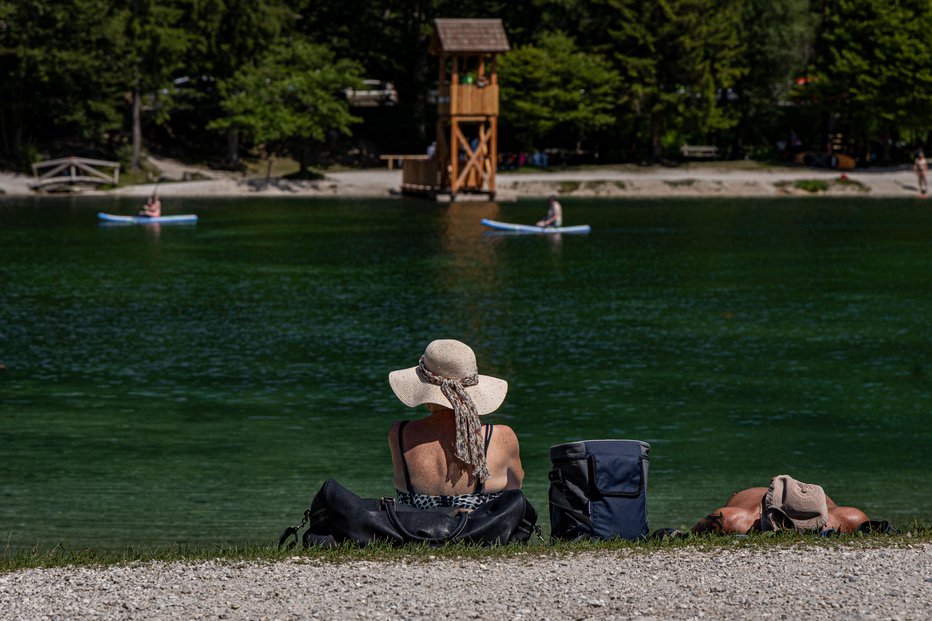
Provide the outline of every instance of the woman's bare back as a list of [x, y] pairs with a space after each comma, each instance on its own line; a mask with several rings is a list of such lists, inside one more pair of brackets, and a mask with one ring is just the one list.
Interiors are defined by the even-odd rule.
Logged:
[[[404, 461], [399, 449], [398, 434], [401, 422], [397, 422], [392, 426], [388, 438], [392, 454], [394, 484], [398, 490], [433, 495], [458, 495], [474, 493], [477, 489], [478, 481], [471, 466], [464, 463], [455, 456], [456, 431], [452, 410], [438, 409], [428, 417], [408, 422], [403, 429]], [[483, 486], [482, 491], [487, 493], [510, 489], [520, 489], [524, 474], [521, 465], [517, 438], [511, 428], [505, 425], [494, 425], [486, 457], [490, 476]], [[407, 464], [412, 490], [407, 489], [403, 464]], [[482, 434], [487, 430], [483, 424]]]

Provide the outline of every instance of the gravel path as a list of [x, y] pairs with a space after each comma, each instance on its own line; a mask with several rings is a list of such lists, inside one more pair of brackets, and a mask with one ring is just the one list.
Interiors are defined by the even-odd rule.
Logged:
[[529, 554], [489, 560], [442, 559], [406, 562], [352, 562], [333, 564], [302, 556], [275, 563], [156, 563], [99, 569], [91, 568], [31, 569], [0, 575], [0, 619], [361, 619], [384, 618], [423, 619], [766, 619], [932, 619], [932, 543], [898, 548], [866, 548], [847, 546], [741, 548], [707, 551], [685, 548], [655, 551], [626, 550], [545, 557]]

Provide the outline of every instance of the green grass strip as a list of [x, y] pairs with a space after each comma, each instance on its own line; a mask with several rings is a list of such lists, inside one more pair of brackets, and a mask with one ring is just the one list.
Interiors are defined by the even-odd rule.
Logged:
[[811, 546], [824, 547], [893, 548], [932, 542], [932, 523], [914, 522], [894, 535], [856, 533], [847, 535], [825, 537], [808, 534], [782, 533], [756, 533], [745, 536], [725, 535], [687, 535], [670, 539], [587, 541], [544, 543], [535, 541], [528, 545], [517, 544], [494, 547], [481, 547], [457, 544], [434, 548], [425, 545], [393, 546], [379, 543], [363, 547], [347, 545], [332, 548], [278, 549], [273, 546], [245, 545], [222, 545], [198, 547], [176, 545], [165, 548], [127, 548], [121, 551], [69, 550], [62, 543], [48, 550], [5, 551], [0, 557], [0, 573], [32, 568], [69, 567], [101, 567], [156, 562], [176, 562], [191, 563], [205, 561], [238, 562], [244, 561], [271, 562], [294, 558], [330, 563], [344, 563], [358, 561], [404, 562], [432, 561], [439, 559], [464, 559], [491, 560], [518, 557], [547, 559], [581, 553], [652, 553], [663, 550], [688, 550], [711, 551], [727, 549]]

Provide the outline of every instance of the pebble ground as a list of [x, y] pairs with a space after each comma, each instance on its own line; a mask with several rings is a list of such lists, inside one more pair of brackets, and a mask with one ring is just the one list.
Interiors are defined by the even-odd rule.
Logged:
[[763, 619], [926, 620], [932, 618], [932, 543], [891, 548], [867, 548], [836, 546], [771, 547], [704, 550], [686, 548], [647, 551], [627, 550], [556, 555], [522, 554], [496, 559], [434, 558], [425, 560], [333, 563], [301, 555], [277, 562], [244, 562], [152, 563], [100, 568], [26, 569], [0, 575], [0, 619], [284, 619], [517, 619], [540, 620], [591, 619]]

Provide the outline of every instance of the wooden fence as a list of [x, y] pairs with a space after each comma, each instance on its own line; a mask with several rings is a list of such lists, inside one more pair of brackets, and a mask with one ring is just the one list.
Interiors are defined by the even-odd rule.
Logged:
[[29, 185], [34, 189], [43, 189], [61, 185], [118, 185], [120, 164], [117, 162], [75, 157], [64, 158], [33, 163], [32, 167], [35, 180]]

